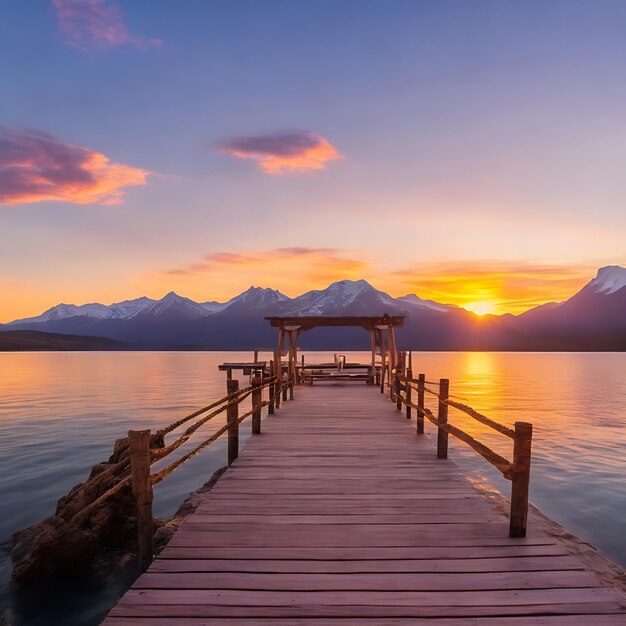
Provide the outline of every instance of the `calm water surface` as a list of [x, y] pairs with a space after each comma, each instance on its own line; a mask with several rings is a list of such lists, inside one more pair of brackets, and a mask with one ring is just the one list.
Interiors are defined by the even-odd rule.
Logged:
[[[78, 609], [67, 615], [63, 597], [40, 614], [23, 607], [30, 602], [15, 595], [9, 584], [8, 540], [12, 532], [51, 514], [59, 497], [85, 478], [92, 465], [110, 456], [114, 439], [125, 436], [129, 428], [159, 428], [225, 394], [225, 374], [217, 372], [217, 363], [251, 358], [248, 353], [188, 352], [82, 353], [0, 353], [0, 602], [1, 607], [12, 603], [23, 624], [95, 624], [111, 598], [105, 593], [97, 600], [78, 593], [70, 600]], [[425, 372], [428, 379], [450, 378], [450, 394], [507, 425], [519, 420], [532, 421], [535, 427], [530, 499], [548, 515], [599, 548], [614, 560], [626, 565], [625, 517], [626, 513], [626, 353], [414, 353], [414, 373]], [[187, 493], [202, 485], [214, 471], [225, 464], [225, 442], [221, 440], [156, 487], [155, 514], [165, 517], [172, 515]], [[464, 445], [451, 443], [450, 454], [475, 477], [486, 481], [508, 496], [509, 483]], [[451, 409], [450, 422], [459, 425], [510, 459], [512, 442]], [[304, 353], [308, 362], [330, 358], [327, 353]], [[367, 361], [369, 353], [351, 353], [347, 359]], [[219, 419], [210, 427], [216, 429], [224, 422]]]

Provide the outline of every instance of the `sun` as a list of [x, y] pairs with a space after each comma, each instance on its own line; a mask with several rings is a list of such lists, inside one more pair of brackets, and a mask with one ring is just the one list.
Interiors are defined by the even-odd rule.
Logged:
[[496, 303], [489, 301], [479, 301], [475, 302], [471, 302], [464, 305], [464, 308], [480, 316], [491, 314], [495, 314], [496, 310]]

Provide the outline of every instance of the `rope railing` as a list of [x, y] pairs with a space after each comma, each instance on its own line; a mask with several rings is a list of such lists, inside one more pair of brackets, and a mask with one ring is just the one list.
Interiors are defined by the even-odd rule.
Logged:
[[[270, 362], [270, 376], [256, 376], [251, 386], [240, 389], [238, 380], [227, 380], [227, 394], [218, 400], [152, 433], [148, 430], [128, 432], [128, 455], [95, 477], [104, 485], [114, 477], [115, 483], [66, 521], [79, 523], [103, 503], [118, 495], [126, 488], [131, 487], [133, 497], [136, 502], [140, 567], [144, 571], [152, 558], [153, 547], [152, 540], [153, 529], [152, 516], [152, 488], [224, 435], [228, 434], [228, 465], [232, 464], [239, 454], [239, 425], [252, 416], [252, 434], [259, 434], [261, 430], [261, 412], [266, 407], [271, 415], [280, 407], [281, 400], [293, 399], [293, 382], [286, 376], [273, 375], [273, 362]], [[189, 441], [208, 422], [225, 411], [227, 416], [226, 423], [189, 451], [156, 472], [150, 473], [150, 466], [164, 459]], [[202, 416], [186, 428], [182, 435], [166, 446], [152, 449], [149, 444], [156, 439], [162, 446], [164, 437], [199, 416]], [[239, 405], [251, 395], [252, 408], [239, 416]], [[269, 400], [263, 400], [263, 393], [266, 388], [269, 392]]]
[[[400, 410], [404, 404], [407, 418], [411, 419], [411, 410], [416, 410], [417, 434], [424, 433], [424, 418], [437, 427], [437, 457], [444, 459], [448, 457], [448, 436], [452, 435], [470, 447], [499, 471], [505, 479], [510, 480], [512, 484], [510, 522], [510, 537], [522, 537], [526, 535], [532, 435], [532, 424], [517, 421], [514, 428], [503, 425], [477, 411], [468, 405], [450, 399], [448, 379], [440, 379], [439, 383], [427, 382], [424, 373], [415, 379], [410, 368], [401, 367], [405, 357], [400, 353], [400, 364], [393, 372], [394, 376], [390, 388], [390, 396]], [[448, 410], [450, 406], [482, 424], [513, 440], [513, 461], [509, 460], [458, 427], [448, 423]], [[425, 406], [425, 393], [437, 397], [438, 410], [436, 415]], [[438, 385], [439, 392], [427, 387], [426, 384]], [[417, 403], [413, 402], [412, 391], [417, 392]]]

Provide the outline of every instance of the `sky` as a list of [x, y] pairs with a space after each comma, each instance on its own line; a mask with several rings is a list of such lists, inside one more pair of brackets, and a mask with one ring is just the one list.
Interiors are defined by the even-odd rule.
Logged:
[[626, 3], [621, 0], [389, 0], [185, 0], [1, 0], [0, 15], [0, 322], [37, 314], [58, 303], [114, 302], [145, 295], [157, 298], [172, 290], [198, 301], [226, 300], [252, 285], [276, 288], [291, 297], [344, 278], [365, 280], [396, 297], [409, 293], [482, 312], [518, 313], [545, 302], [566, 299], [591, 279], [600, 266], [626, 263]]

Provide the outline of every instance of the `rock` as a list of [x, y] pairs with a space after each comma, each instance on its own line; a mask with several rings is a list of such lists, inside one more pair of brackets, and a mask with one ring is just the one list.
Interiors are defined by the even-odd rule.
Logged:
[[[15, 533], [12, 539], [13, 578], [18, 582], [34, 582], [57, 576], [73, 577], [91, 574], [105, 566], [112, 558], [119, 559], [122, 555], [134, 553], [136, 545], [135, 505], [130, 484], [125, 486], [84, 515], [75, 517], [98, 498], [119, 482], [128, 473], [128, 439], [116, 441], [113, 455], [108, 463], [99, 463], [92, 468], [88, 480], [73, 487], [67, 495], [60, 498], [53, 516]], [[163, 448], [163, 437], [157, 434], [151, 438], [152, 448]], [[164, 523], [155, 518], [155, 529]]]

